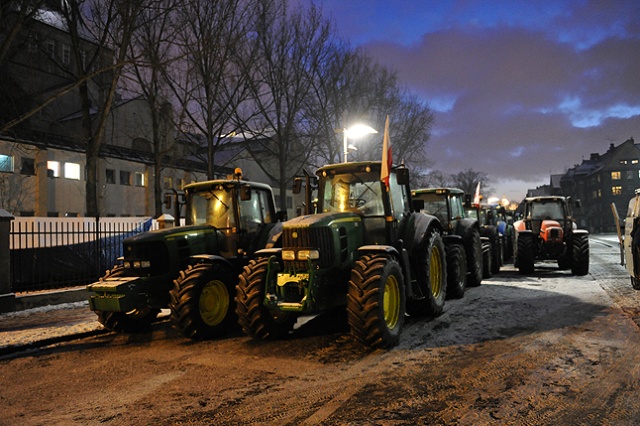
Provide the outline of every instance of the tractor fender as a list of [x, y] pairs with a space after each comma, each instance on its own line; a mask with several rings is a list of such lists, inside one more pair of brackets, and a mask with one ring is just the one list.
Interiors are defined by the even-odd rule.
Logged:
[[410, 284], [411, 282], [411, 273], [409, 255], [407, 249], [402, 246], [402, 240], [398, 240], [398, 247], [386, 245], [366, 245], [362, 246], [357, 249], [357, 256], [358, 258], [366, 254], [372, 254], [381, 253], [393, 257], [399, 261], [403, 274], [404, 284], [406, 297], [413, 297], [412, 289]]
[[518, 236], [524, 234], [533, 234], [533, 231], [528, 229], [524, 229], [520, 230], [516, 229], [516, 234], [515, 232], [516, 239], [517, 241]]
[[215, 265], [220, 267], [228, 271], [232, 277], [238, 273], [231, 262], [227, 259], [221, 256], [217, 255], [201, 254], [196, 255], [192, 255], [190, 258], [194, 261], [194, 264], [208, 264], [213, 266]]
[[429, 214], [420, 213], [414, 215], [415, 219], [414, 224], [414, 231], [411, 249], [413, 251], [417, 248], [425, 247], [432, 232], [437, 232], [443, 235], [443, 229], [441, 224], [437, 217]]
[[281, 258], [281, 256], [282, 248], [265, 248], [255, 252], [255, 256], [258, 257], [265, 257], [276, 256], [277, 258]]
[[445, 247], [448, 247], [452, 245], [462, 245], [464, 244], [463, 237], [459, 235], [451, 234], [450, 235], [446, 235], [442, 236]]
[[589, 235], [589, 231], [584, 229], [575, 229], [577, 230], [573, 230], [572, 233], [574, 235], [581, 235], [579, 234], [585, 235]]

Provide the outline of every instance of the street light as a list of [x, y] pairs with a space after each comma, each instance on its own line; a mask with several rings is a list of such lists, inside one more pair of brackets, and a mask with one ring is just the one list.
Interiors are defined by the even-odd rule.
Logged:
[[348, 129], [342, 128], [343, 136], [344, 163], [349, 162], [347, 161], [348, 151], [348, 138], [353, 138], [351, 139], [359, 138], [365, 135], [370, 134], [378, 133], [376, 130], [369, 126], [361, 124], [356, 124]]

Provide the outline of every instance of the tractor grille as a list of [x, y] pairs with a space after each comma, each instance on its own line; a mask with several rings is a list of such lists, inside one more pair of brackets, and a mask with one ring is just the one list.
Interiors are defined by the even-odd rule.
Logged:
[[557, 239], [561, 237], [559, 228], [554, 228], [549, 231], [549, 236], [553, 239]]
[[[327, 227], [315, 228], [302, 227], [300, 228], [287, 228], [283, 230], [283, 249], [309, 248], [318, 249], [320, 253], [319, 266], [322, 268], [330, 267], [334, 263], [335, 255], [331, 229]], [[299, 261], [285, 262], [285, 266], [292, 266], [298, 270], [306, 270], [308, 266], [307, 260]]]

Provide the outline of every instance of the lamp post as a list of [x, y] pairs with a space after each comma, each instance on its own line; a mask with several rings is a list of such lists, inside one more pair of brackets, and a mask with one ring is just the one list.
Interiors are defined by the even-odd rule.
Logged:
[[358, 138], [368, 134], [373, 134], [378, 133], [376, 130], [369, 126], [361, 124], [356, 124], [348, 129], [344, 128], [342, 129], [343, 135], [343, 141], [344, 163], [348, 162], [347, 158], [348, 156], [348, 138]]

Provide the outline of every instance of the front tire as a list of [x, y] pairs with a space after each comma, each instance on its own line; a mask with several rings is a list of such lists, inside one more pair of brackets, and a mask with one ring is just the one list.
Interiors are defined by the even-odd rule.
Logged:
[[276, 310], [269, 310], [264, 304], [266, 275], [270, 258], [263, 257], [250, 261], [243, 271], [239, 278], [239, 282], [236, 288], [236, 313], [238, 317], [238, 321], [244, 333], [251, 337], [265, 339], [276, 339], [285, 336], [292, 330], [297, 318], [293, 313]]
[[179, 278], [174, 281], [174, 286], [170, 292], [171, 300], [170, 305], [172, 326], [184, 337], [199, 340], [213, 338], [227, 333], [237, 325], [237, 318], [233, 309], [233, 297], [236, 283], [230, 274], [219, 266], [208, 264], [199, 264], [194, 266], [189, 266], [185, 271], [181, 271]]
[[517, 235], [517, 240], [515, 258], [515, 263], [516, 263], [520, 273], [525, 274], [534, 272], [533, 234], [529, 233], [522, 233]]
[[589, 244], [588, 235], [584, 234], [577, 235], [573, 234], [572, 253], [572, 260], [571, 269], [573, 274], [581, 276], [588, 274], [589, 268]]
[[483, 255], [481, 239], [479, 230], [476, 228], [472, 228], [468, 231], [465, 243], [465, 248], [467, 260], [467, 268], [468, 278], [467, 283], [468, 287], [475, 287], [480, 286], [483, 276]]
[[466, 259], [466, 254], [463, 246], [456, 244], [452, 244], [448, 249], [446, 255], [447, 263], [447, 297], [458, 299], [463, 297], [467, 286]]
[[441, 314], [443, 310], [447, 291], [447, 276], [445, 268], [445, 248], [442, 238], [438, 232], [432, 232], [429, 238], [426, 249], [420, 249], [412, 260], [412, 265], [415, 265], [414, 271], [419, 287], [420, 295], [411, 299], [407, 300], [406, 305], [407, 312], [411, 315], [420, 316], [436, 316]]
[[352, 335], [363, 345], [374, 348], [388, 348], [397, 344], [404, 320], [405, 310], [405, 292], [401, 268], [397, 261], [389, 257], [378, 255], [363, 255], [356, 263], [352, 270], [347, 297], [347, 315]]

